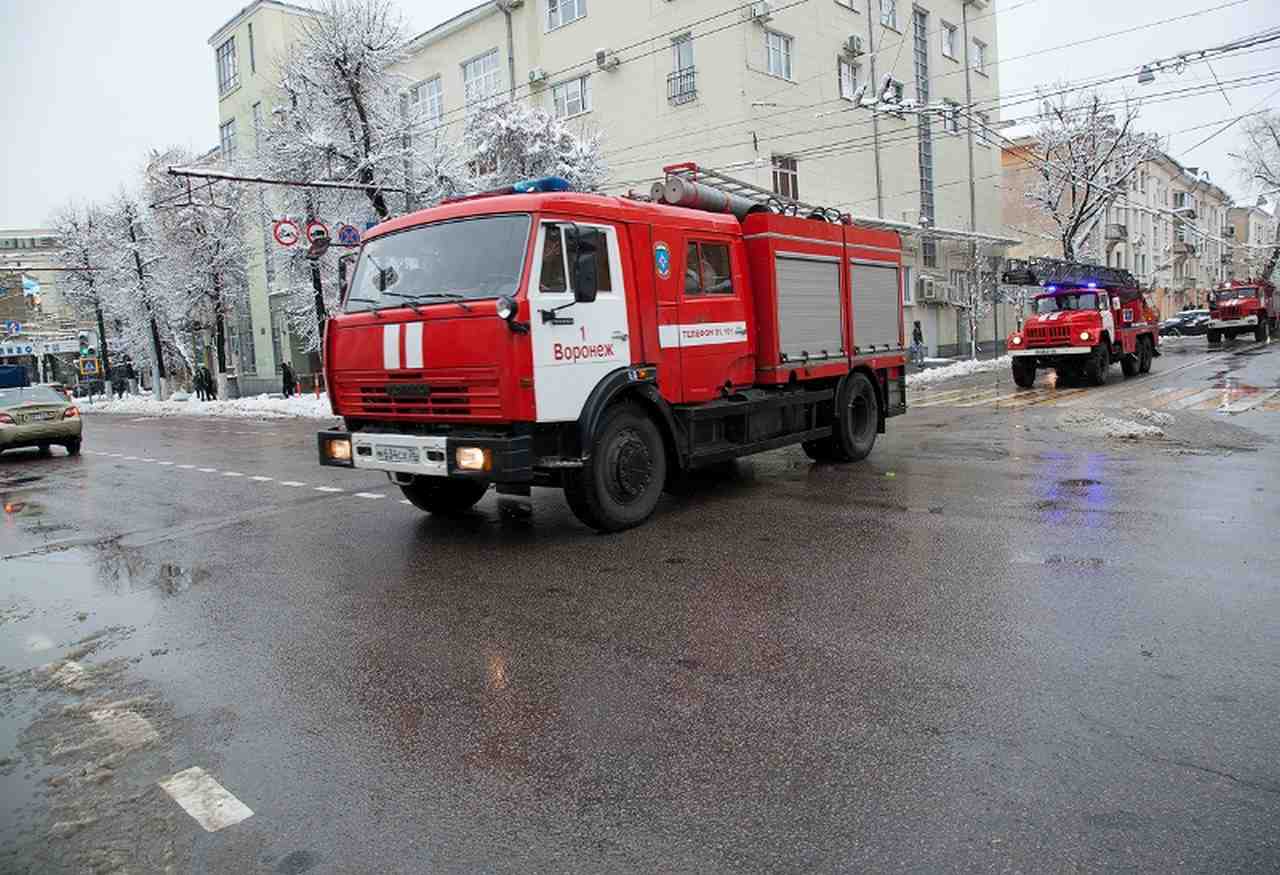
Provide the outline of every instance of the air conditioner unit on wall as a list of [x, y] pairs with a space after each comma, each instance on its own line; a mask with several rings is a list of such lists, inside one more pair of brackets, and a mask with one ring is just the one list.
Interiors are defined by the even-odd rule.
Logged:
[[847, 54], [857, 57], [864, 54], [862, 36], [856, 34], [851, 36], [845, 41], [844, 50]]
[[548, 77], [544, 68], [536, 67], [529, 71], [528, 76], [528, 80], [530, 84], [537, 84], [545, 82]]

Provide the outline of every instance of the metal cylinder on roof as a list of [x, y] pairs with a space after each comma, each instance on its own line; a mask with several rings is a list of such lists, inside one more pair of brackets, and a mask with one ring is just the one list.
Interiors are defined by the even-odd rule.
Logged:
[[705, 184], [696, 182], [677, 176], [671, 176], [666, 180], [662, 199], [669, 204], [718, 213], [730, 213], [743, 220], [749, 213], [767, 210], [765, 206], [749, 199], [729, 193]]
[[665, 196], [665, 184], [661, 181], [657, 181], [652, 184], [650, 193], [650, 197], [653, 202], [660, 203], [664, 202]]

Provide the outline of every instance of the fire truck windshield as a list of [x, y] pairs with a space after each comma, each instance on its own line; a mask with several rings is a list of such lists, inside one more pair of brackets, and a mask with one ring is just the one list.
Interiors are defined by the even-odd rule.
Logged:
[[1259, 297], [1259, 289], [1256, 287], [1234, 287], [1236, 288], [1224, 289], [1209, 293], [1210, 300], [1215, 301], [1226, 301], [1234, 299], [1240, 299], [1255, 298]]
[[1098, 306], [1098, 298], [1096, 293], [1092, 292], [1059, 294], [1037, 298], [1035, 303], [1037, 314], [1046, 314], [1061, 311], [1088, 310], [1095, 310]]
[[449, 300], [461, 301], [516, 295], [521, 279], [531, 221], [527, 214], [488, 216], [423, 225], [374, 238], [364, 245], [346, 299], [346, 312], [361, 312], [382, 308]]

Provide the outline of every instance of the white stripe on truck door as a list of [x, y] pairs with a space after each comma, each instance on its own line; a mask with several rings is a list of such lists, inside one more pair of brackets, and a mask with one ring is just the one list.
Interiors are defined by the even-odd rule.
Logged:
[[396, 370], [400, 368], [400, 325], [385, 325], [383, 333], [383, 358], [384, 370]]
[[423, 323], [418, 322], [405, 324], [405, 367], [411, 369], [423, 367], [424, 352], [423, 347]]

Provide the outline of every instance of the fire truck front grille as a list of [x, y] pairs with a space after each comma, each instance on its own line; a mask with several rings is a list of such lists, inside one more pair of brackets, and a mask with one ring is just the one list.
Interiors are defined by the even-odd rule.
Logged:
[[1234, 320], [1243, 318], [1243, 308], [1236, 306], [1224, 306], [1219, 309], [1218, 314], [1218, 318], [1222, 320]]
[[1029, 346], [1050, 346], [1068, 342], [1072, 339], [1070, 326], [1064, 325], [1032, 325], [1023, 333]]
[[336, 398], [342, 415], [353, 417], [428, 417], [453, 420], [479, 420], [496, 421], [502, 418], [500, 391], [496, 372], [487, 371], [447, 376], [424, 372], [409, 372], [392, 376], [384, 374], [353, 374], [339, 377], [336, 386]]

